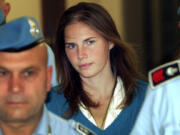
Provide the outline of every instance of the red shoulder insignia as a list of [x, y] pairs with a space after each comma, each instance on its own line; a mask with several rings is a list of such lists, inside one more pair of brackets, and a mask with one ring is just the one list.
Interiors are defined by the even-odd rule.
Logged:
[[149, 82], [152, 88], [154, 88], [160, 85], [165, 83], [170, 80], [174, 80], [175, 78], [180, 77], [180, 60], [175, 60], [177, 61], [173, 61], [162, 65], [150, 71], [148, 77], [149, 75]]

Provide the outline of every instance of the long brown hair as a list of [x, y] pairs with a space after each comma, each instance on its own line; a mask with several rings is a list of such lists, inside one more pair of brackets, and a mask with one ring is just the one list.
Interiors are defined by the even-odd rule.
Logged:
[[122, 79], [125, 90], [125, 97], [121, 105], [122, 108], [127, 107], [131, 103], [135, 93], [134, 89], [137, 85], [136, 80], [140, 75], [137, 70], [136, 65], [136, 54], [134, 50], [130, 45], [123, 43], [112, 19], [108, 12], [101, 6], [94, 3], [90, 3], [82, 2], [68, 9], [67, 9], [61, 17], [59, 21], [58, 27], [55, 39], [55, 51], [58, 74], [58, 78], [60, 78], [62, 88], [65, 96], [70, 105], [66, 116], [71, 116], [74, 112], [78, 110], [78, 105], [81, 101], [85, 106], [89, 107], [96, 106], [87, 95], [83, 89], [80, 76], [75, 70], [70, 63], [67, 57], [65, 52], [64, 35], [64, 31], [67, 26], [73, 23], [78, 22], [82, 22], [86, 24], [101, 35], [106, 39], [114, 44], [114, 48], [111, 49], [110, 54], [110, 58], [111, 68], [114, 74], [118, 75]]

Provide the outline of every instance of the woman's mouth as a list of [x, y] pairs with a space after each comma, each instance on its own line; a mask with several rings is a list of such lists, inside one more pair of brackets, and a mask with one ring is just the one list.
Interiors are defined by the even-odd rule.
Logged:
[[80, 67], [80, 69], [85, 69], [89, 68], [92, 64], [93, 63], [85, 63], [87, 64], [82, 64], [78, 67]]

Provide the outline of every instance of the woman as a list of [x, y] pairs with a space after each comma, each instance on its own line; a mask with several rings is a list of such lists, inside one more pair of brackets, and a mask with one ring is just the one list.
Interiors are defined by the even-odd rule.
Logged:
[[56, 38], [55, 51], [57, 62], [57, 66], [58, 74], [61, 79], [61, 86], [63, 91], [59, 95], [55, 92], [50, 92], [50, 102], [47, 104], [49, 109], [57, 114], [66, 118], [71, 118], [83, 124], [98, 134], [107, 135], [113, 134], [114, 135], [120, 134], [125, 135], [129, 134], [131, 130], [142, 103], [144, 99], [144, 95], [147, 84], [139, 79], [141, 75], [137, 72], [136, 65], [136, 56], [134, 50], [128, 45], [123, 43], [120, 37], [113, 21], [111, 17], [105, 9], [99, 5], [92, 3], [88, 3], [82, 2], [66, 10], [60, 19], [59, 22]]

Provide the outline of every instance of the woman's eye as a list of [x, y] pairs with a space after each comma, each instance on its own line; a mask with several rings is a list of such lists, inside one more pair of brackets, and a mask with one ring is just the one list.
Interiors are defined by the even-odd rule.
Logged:
[[64, 46], [67, 48], [71, 49], [75, 48], [76, 45], [72, 43], [68, 43]]

